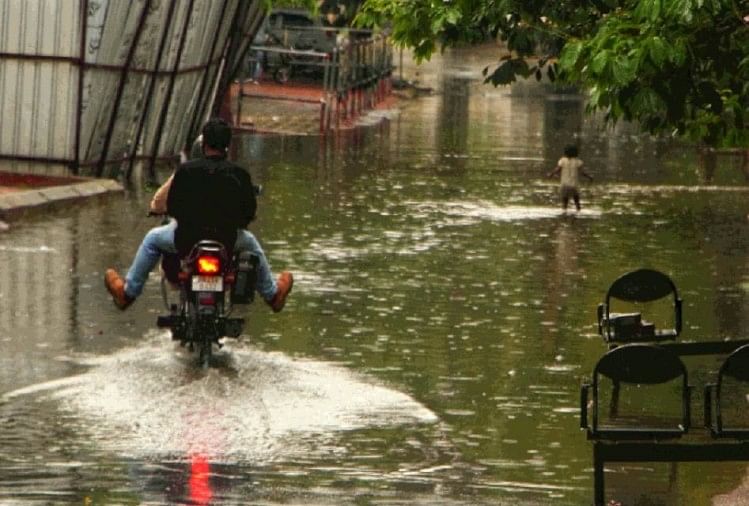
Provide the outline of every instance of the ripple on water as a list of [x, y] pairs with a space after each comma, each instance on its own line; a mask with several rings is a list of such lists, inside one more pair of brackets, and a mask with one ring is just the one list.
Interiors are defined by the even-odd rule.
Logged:
[[469, 218], [475, 220], [484, 220], [508, 222], [529, 220], [557, 218], [568, 215], [584, 218], [591, 218], [600, 217], [602, 213], [600, 209], [592, 207], [582, 209], [580, 212], [570, 211], [565, 211], [558, 206], [501, 206], [489, 201], [457, 201], [439, 202], [425, 201], [421, 202], [411, 201], [406, 203], [420, 212], [430, 215], [440, 213], [448, 217], [452, 220], [444, 224], [472, 224], [464, 219]]

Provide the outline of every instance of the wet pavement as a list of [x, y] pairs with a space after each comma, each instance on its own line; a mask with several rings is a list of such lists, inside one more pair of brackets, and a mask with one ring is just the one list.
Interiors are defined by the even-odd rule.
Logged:
[[[126, 268], [143, 234], [159, 221], [144, 215], [150, 194], [134, 188], [122, 196], [27, 219], [0, 236], [0, 504], [380, 504], [471, 505], [482, 504], [575, 505], [592, 503], [592, 450], [578, 426], [579, 387], [605, 349], [595, 325], [595, 310], [612, 280], [625, 271], [647, 266], [671, 274], [685, 302], [685, 339], [744, 339], [749, 322], [749, 189], [739, 171], [726, 162], [711, 183], [702, 185], [692, 150], [642, 136], [624, 125], [610, 132], [585, 115], [581, 97], [528, 82], [511, 90], [486, 88], [479, 79], [487, 54], [447, 53], [442, 61], [419, 71], [421, 81], [434, 83], [435, 94], [401, 102], [401, 110], [382, 113], [384, 120], [324, 142], [314, 136], [247, 136], [239, 140], [236, 155], [264, 188], [257, 220], [250, 227], [259, 237], [275, 270], [292, 269], [297, 282], [285, 310], [276, 315], [258, 301], [241, 313], [250, 320], [240, 341], [229, 340], [207, 372], [196, 367], [192, 356], [153, 326], [162, 307], [155, 273], [142, 296], [127, 312], [118, 312], [107, 298], [101, 281], [105, 267]], [[740, 463], [611, 465], [606, 490], [625, 504], [725, 504], [746, 490], [746, 465]], [[583, 211], [563, 213], [557, 201], [557, 183], [544, 177], [572, 137], [581, 141], [581, 156], [596, 179], [582, 188]], [[715, 375], [718, 357], [688, 359], [696, 392]], [[666, 396], [653, 405], [671, 407]]]

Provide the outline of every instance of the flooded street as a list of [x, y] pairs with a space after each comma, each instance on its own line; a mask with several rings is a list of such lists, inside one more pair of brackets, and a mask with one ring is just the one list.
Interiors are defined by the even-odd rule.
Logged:
[[[237, 157], [264, 188], [257, 219], [250, 227], [263, 244], [274, 271], [292, 270], [296, 284], [284, 311], [276, 315], [258, 299], [243, 314], [249, 321], [240, 340], [228, 340], [207, 372], [154, 324], [163, 310], [157, 274], [153, 274], [143, 296], [124, 313], [115, 309], [101, 282], [107, 266], [125, 271], [143, 234], [159, 221], [145, 216], [150, 194], [139, 191], [18, 223], [0, 237], [0, 504], [273, 504], [576, 505], [592, 503], [592, 450], [579, 426], [579, 389], [606, 348], [596, 329], [596, 309], [611, 282], [625, 272], [645, 266], [671, 275], [684, 301], [684, 341], [749, 338], [749, 187], [732, 159], [723, 160], [712, 182], [702, 185], [693, 149], [644, 137], [625, 125], [607, 131], [585, 113], [581, 97], [530, 82], [499, 90], [481, 83], [482, 55], [451, 52], [419, 77], [437, 92], [400, 103], [401, 112], [379, 111], [387, 119], [322, 143], [316, 136], [237, 138]], [[606, 492], [626, 504], [739, 504], [717, 500], [747, 486], [746, 463], [611, 465]], [[568, 143], [577, 140], [593, 182], [582, 186], [582, 212], [561, 212], [557, 181], [546, 178]], [[721, 365], [718, 357], [697, 357], [686, 362], [694, 371], [693, 426], [701, 426], [702, 389]]]

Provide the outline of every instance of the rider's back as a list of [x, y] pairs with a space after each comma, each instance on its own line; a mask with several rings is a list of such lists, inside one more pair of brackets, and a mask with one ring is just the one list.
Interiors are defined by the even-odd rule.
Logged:
[[198, 241], [204, 239], [219, 240], [231, 251], [235, 240], [237, 228], [245, 228], [254, 217], [256, 209], [255, 193], [249, 172], [223, 158], [211, 157], [192, 160], [182, 164], [176, 172], [168, 195], [167, 204], [168, 214], [174, 217], [178, 224], [175, 236], [175, 245], [182, 256]]

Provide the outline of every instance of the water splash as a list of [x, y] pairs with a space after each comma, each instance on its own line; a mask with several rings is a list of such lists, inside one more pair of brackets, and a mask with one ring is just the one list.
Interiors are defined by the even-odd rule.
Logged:
[[291, 358], [279, 353], [268, 353], [237, 345], [230, 349], [228, 345], [216, 356], [216, 366], [205, 371], [195, 367], [193, 355], [172, 350], [167, 344], [168, 336], [161, 334], [138, 347], [89, 361], [91, 369], [81, 375], [29, 387], [6, 394], [4, 400], [32, 394], [45, 395], [57, 401], [62, 409], [81, 419], [86, 438], [95, 441], [104, 449], [132, 457], [203, 455], [213, 461], [264, 463], [287, 457], [314, 453], [316, 446], [329, 451], [336, 432], [365, 428], [436, 422], [437, 416], [407, 395], [378, 384], [337, 364]]

